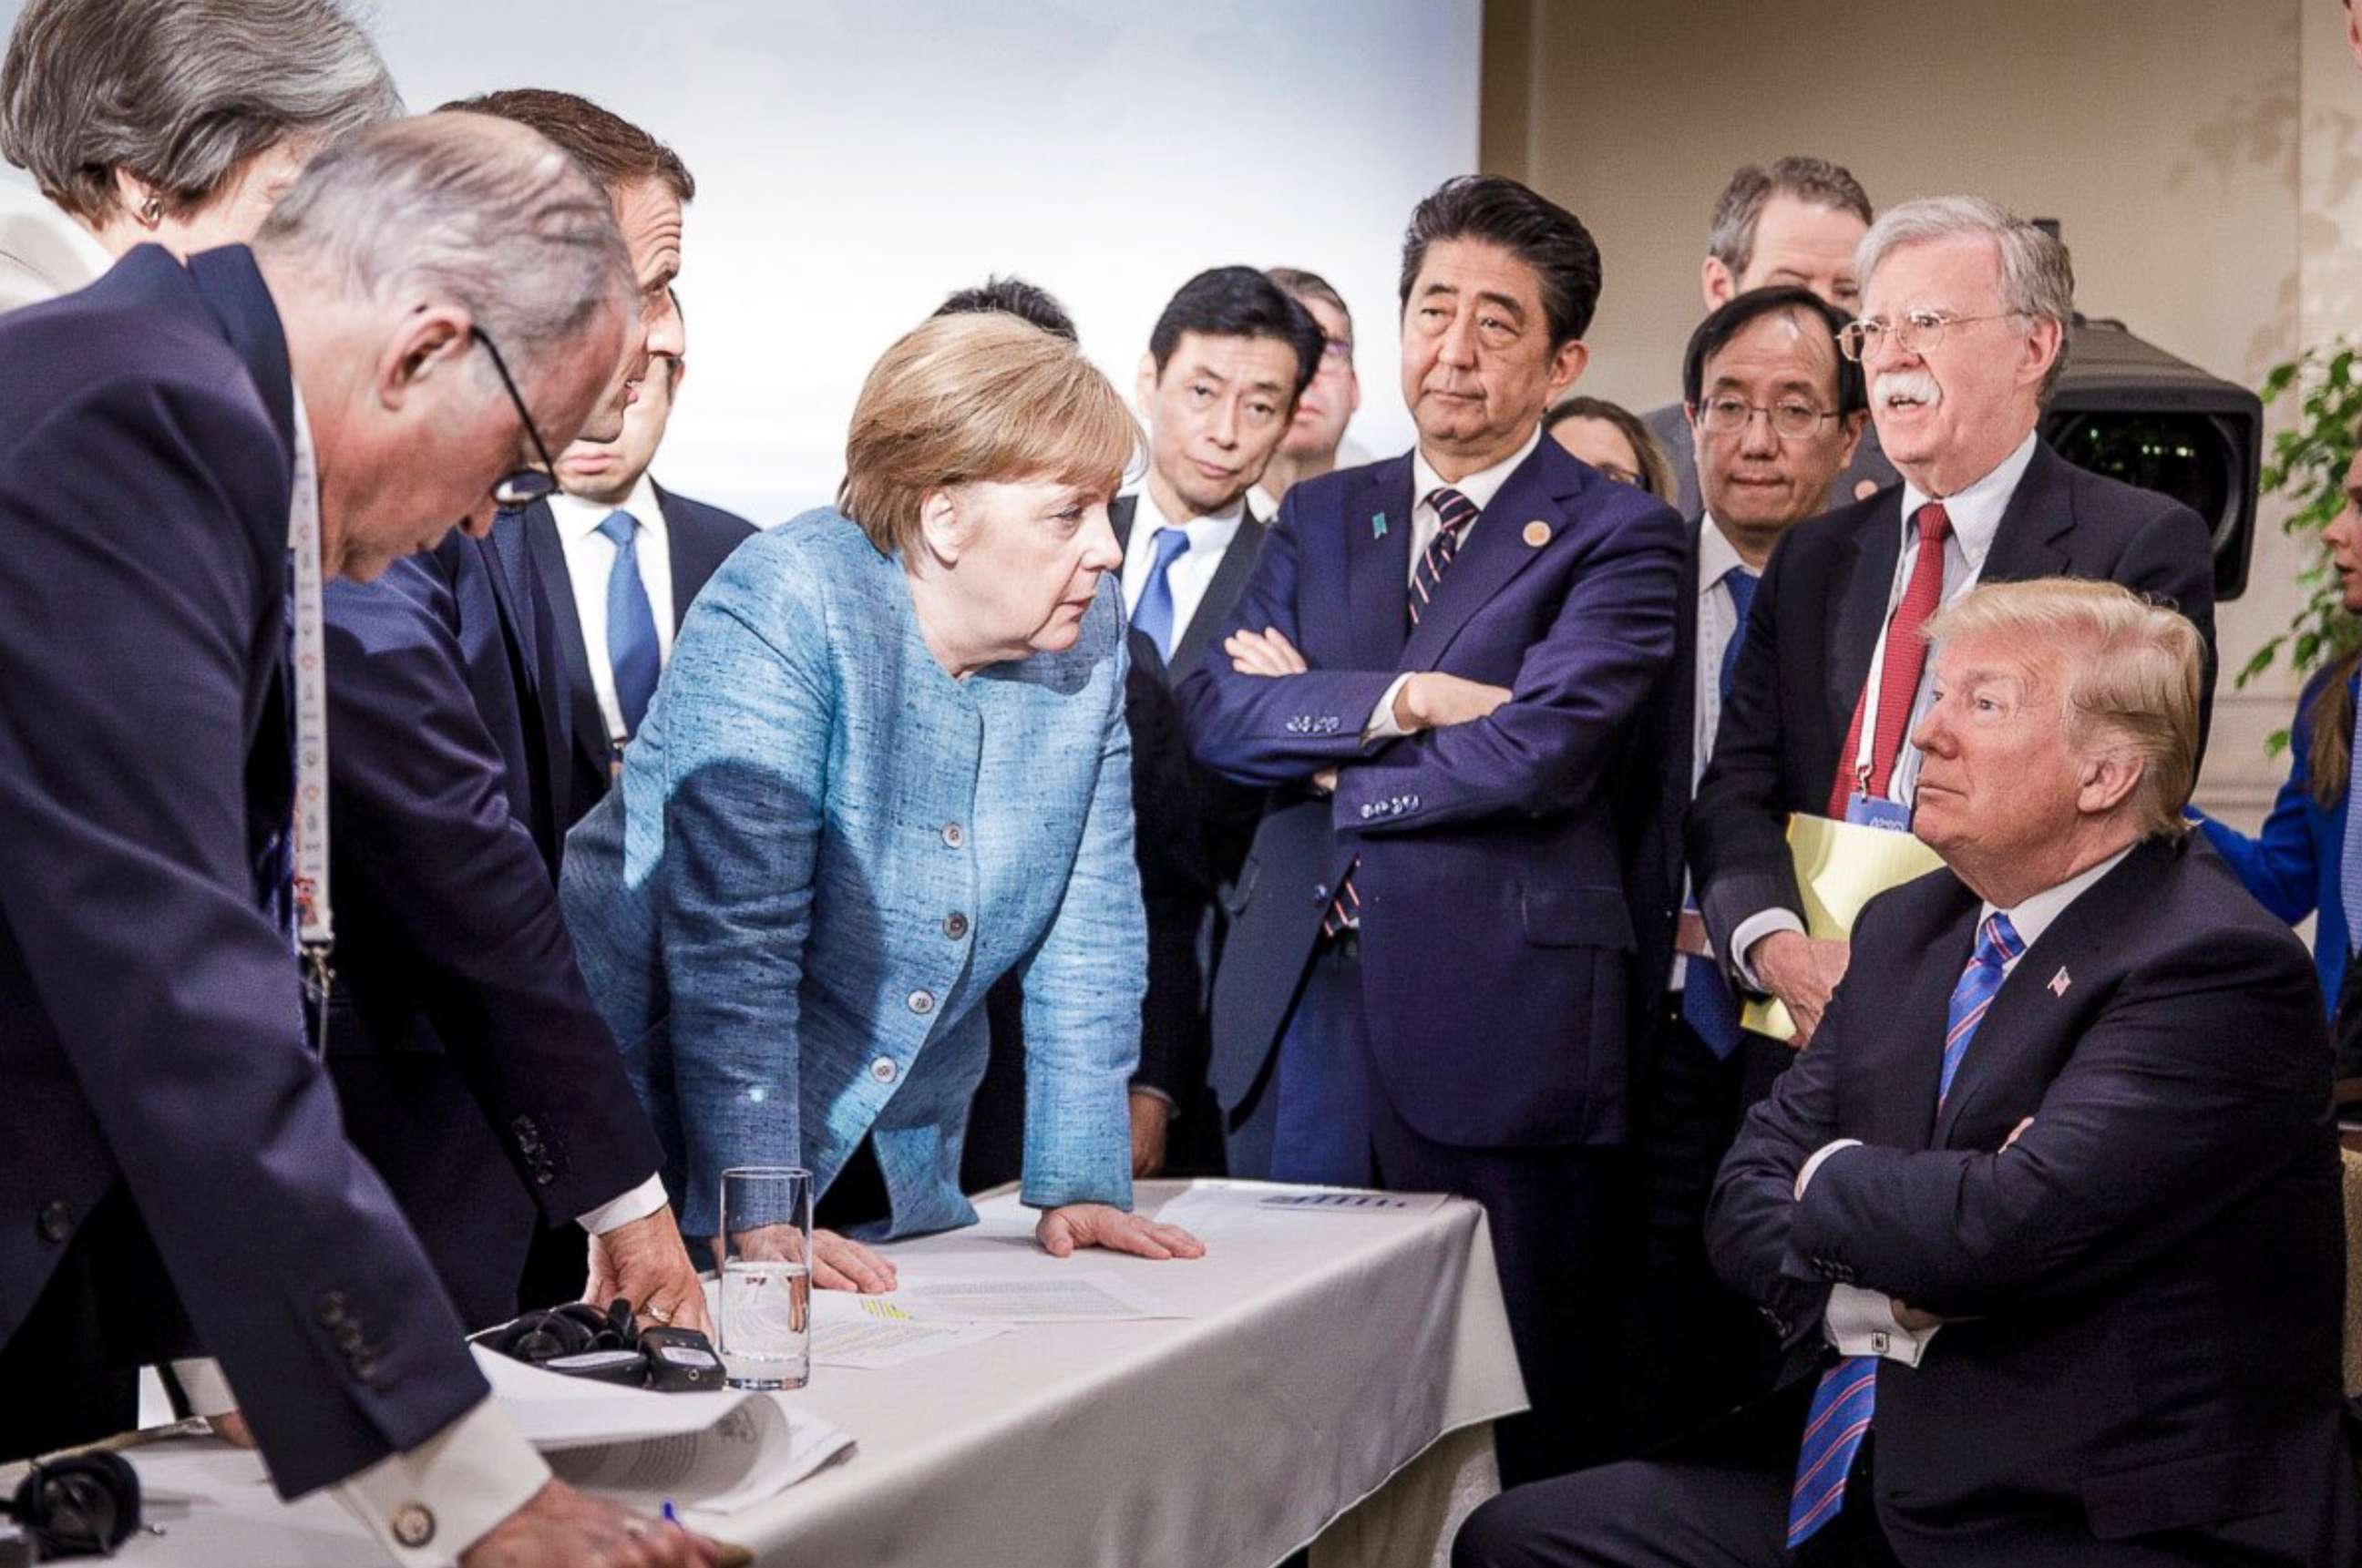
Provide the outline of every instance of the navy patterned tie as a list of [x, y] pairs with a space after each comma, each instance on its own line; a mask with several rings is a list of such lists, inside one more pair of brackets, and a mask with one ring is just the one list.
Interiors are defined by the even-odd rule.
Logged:
[[[1801, 1446], [1789, 1518], [1788, 1545], [1793, 1551], [1841, 1511], [1848, 1475], [1873, 1420], [1877, 1356], [1849, 1356], [1825, 1374], [1815, 1393]], [[1969, 1046], [2006, 976], [2007, 966], [2025, 950], [2006, 916], [1997, 911], [1981, 923], [1973, 952], [1950, 998], [1939, 1082], [1939, 1111]]]
[[660, 677], [659, 646], [652, 609], [636, 561], [637, 519], [628, 511], [617, 509], [600, 524], [598, 530], [616, 546], [607, 591], [607, 642], [617, 701], [626, 735], [636, 734]]
[[[1409, 622], [1414, 628], [1456, 556], [1461, 539], [1480, 513], [1480, 507], [1462, 493], [1449, 486], [1440, 486], [1429, 492], [1425, 501], [1439, 517], [1439, 529], [1415, 568], [1407, 600]], [[1322, 921], [1323, 937], [1333, 937], [1343, 931], [1359, 927], [1359, 898], [1354, 882], [1359, 856], [1350, 865]]]
[[[1718, 1060], [1727, 1061], [1740, 1044], [1743, 1032], [1740, 1010], [1720, 970], [1711, 958], [1687, 957], [1681, 1010], [1685, 1021]], [[1744, 566], [1733, 566], [1721, 580], [1736, 612], [1736, 624], [1724, 650], [1717, 676], [1721, 701], [1727, 703], [1758, 580]]]

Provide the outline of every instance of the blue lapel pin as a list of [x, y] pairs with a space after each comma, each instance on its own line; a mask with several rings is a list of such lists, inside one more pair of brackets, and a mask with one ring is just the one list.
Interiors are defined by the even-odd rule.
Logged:
[[1380, 513], [1374, 515], [1371, 521], [1372, 536], [1374, 539], [1383, 538], [1387, 533], [1388, 525], [1385, 513]]

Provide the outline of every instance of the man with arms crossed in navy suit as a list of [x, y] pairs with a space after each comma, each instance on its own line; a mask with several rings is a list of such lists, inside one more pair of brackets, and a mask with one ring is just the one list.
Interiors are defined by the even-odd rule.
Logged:
[[701, 1562], [707, 1547], [566, 1488], [488, 1399], [448, 1301], [384, 1186], [348, 1143], [311, 1040], [295, 944], [323, 913], [294, 874], [317, 846], [293, 843], [301, 752], [315, 744], [313, 677], [292, 654], [318, 624], [290, 582], [370, 578], [465, 521], [478, 532], [531, 456], [527, 411], [568, 437], [588, 420], [628, 348], [629, 263], [604, 203], [549, 144], [513, 127], [447, 115], [375, 127], [336, 146], [296, 182], [254, 242], [189, 258], [141, 247], [92, 288], [0, 322], [0, 509], [12, 546], [0, 553], [0, 812], [12, 825], [0, 864], [0, 1077], [9, 1085], [9, 1131], [0, 1153], [0, 1452], [13, 1457], [105, 1434], [129, 1416], [90, 1397], [116, 1367], [206, 1345], [252, 1397], [246, 1410], [276, 1487], [291, 1497], [330, 1484], [391, 1553], [470, 1563]]
[[1576, 217], [1507, 179], [1467, 176], [1442, 185], [1413, 213], [1402, 263], [1403, 392], [1420, 433], [1417, 449], [1393, 460], [1306, 480], [1289, 491], [1224, 642], [1184, 679], [1182, 710], [1198, 759], [1230, 778], [1275, 790], [1233, 897], [1234, 926], [1215, 983], [1213, 1082], [1229, 1121], [1233, 1174], [1457, 1192], [1485, 1203], [1534, 1413], [1501, 1425], [1502, 1469], [1513, 1480], [1556, 1474], [1609, 1448], [1617, 1397], [1612, 1240], [1628, 1136], [1627, 1045], [1639, 996], [1612, 782], [1673, 644], [1683, 530], [1661, 503], [1608, 480], [1540, 436], [1542, 410], [1579, 375], [1600, 279], [1597, 248]]
[[1877, 1563], [2100, 1567], [2246, 1562], [2347, 1568], [2359, 1547], [2356, 1469], [2340, 1419], [2340, 1329], [2345, 1256], [2328, 1046], [2312, 966], [2301, 944], [2237, 886], [2181, 817], [2196, 770], [2203, 646], [2188, 620], [2113, 584], [2052, 580], [1981, 587], [1932, 623], [1937, 697], [1915, 734], [1925, 757], [1914, 830], [1949, 867], [1872, 900], [1855, 927], [1855, 958], [1808, 1048], [1750, 1117], [1718, 1177], [1707, 1237], [1719, 1270], [1778, 1326], [1792, 1354], [1784, 1392], [1686, 1441], [1681, 1458], [1618, 1464], [1497, 1498], [1474, 1514], [1454, 1548], [1459, 1568], [1575, 1564]]

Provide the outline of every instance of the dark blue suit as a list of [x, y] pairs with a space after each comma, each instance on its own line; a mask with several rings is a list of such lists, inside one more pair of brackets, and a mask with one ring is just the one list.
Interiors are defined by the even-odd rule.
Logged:
[[[579, 820], [611, 788], [616, 756], [605, 720], [600, 710], [570, 578], [554, 516], [546, 503], [539, 502], [497, 523], [493, 540], [502, 553], [522, 550], [546, 602], [555, 646], [546, 656], [553, 669], [563, 676], [569, 695], [558, 716], [564, 734], [565, 768], [555, 776], [562, 780], [560, 833]], [[735, 547], [756, 532], [753, 524], [734, 513], [656, 487], [657, 502], [664, 514], [672, 591], [673, 631], [678, 631], [698, 592]]]
[[[16, 1449], [61, 1441], [68, 1413], [28, 1391], [42, 1375], [77, 1388], [104, 1375], [56, 1349], [46, 1331], [108, 1313], [131, 1326], [172, 1315], [173, 1295], [237, 1389], [277, 1485], [290, 1496], [334, 1481], [433, 1435], [484, 1396], [485, 1385], [458, 1342], [459, 1324], [392, 1196], [345, 1137], [328, 1078], [304, 1043], [298, 971], [286, 937], [258, 906], [259, 853], [287, 823], [292, 794], [285, 663], [293, 402], [286, 348], [270, 294], [244, 248], [200, 254], [184, 269], [160, 248], [140, 248], [87, 291], [0, 320], [0, 1418]], [[160, 1253], [171, 1289], [130, 1300], [106, 1292]], [[121, 1340], [104, 1348], [148, 1357], [193, 1345]]]
[[[1537, 1419], [1503, 1450], [1512, 1474], [1543, 1474], [1597, 1451], [1598, 1432], [1573, 1430], [1612, 1408], [1613, 1309], [1604, 1251], [1615, 1163], [1600, 1156], [1628, 1139], [1628, 1043], [1649, 987], [1636, 984], [1624, 842], [1611, 804], [1641, 708], [1672, 654], [1683, 532], [1673, 513], [1637, 491], [1611, 483], [1546, 439], [1506, 480], [1467, 537], [1415, 631], [1407, 621], [1413, 502], [1410, 456], [1309, 480], [1289, 491], [1230, 628], [1278, 628], [1304, 653], [1310, 672], [1275, 680], [1235, 673], [1219, 639], [1180, 689], [1185, 721], [1199, 760], [1239, 781], [1278, 788], [1232, 895], [1233, 927], [1214, 987], [1212, 1080], [1241, 1149], [1252, 1155], [1289, 1064], [1282, 1033], [1308, 1026], [1295, 1000], [1309, 972], [1319, 1008], [1360, 1013], [1341, 1032], [1359, 1036], [1375, 1173], [1387, 1186], [1457, 1190], [1486, 1201]], [[1364, 747], [1363, 727], [1398, 671], [1434, 669], [1511, 689], [1512, 700], [1485, 720]], [[1359, 951], [1320, 941], [1324, 911], [1358, 856]], [[1341, 768], [1333, 800], [1308, 790], [1313, 774]]]
[[332, 588], [328, 606], [334, 882], [341, 928], [328, 1051], [353, 1136], [394, 1188], [471, 1328], [513, 1316], [533, 1235], [619, 1196], [657, 1170], [661, 1154], [623, 1070], [620, 1054], [586, 993], [559, 911], [553, 881], [565, 821], [567, 680], [557, 664], [548, 608], [513, 520], [502, 519], [488, 541], [455, 534], [433, 553], [400, 561], [375, 583]]

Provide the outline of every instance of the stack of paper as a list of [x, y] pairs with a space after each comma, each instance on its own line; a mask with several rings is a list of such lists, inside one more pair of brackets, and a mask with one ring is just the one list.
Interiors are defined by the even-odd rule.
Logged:
[[[1908, 833], [1796, 812], [1789, 823], [1790, 845], [1809, 937], [1847, 939], [1862, 908], [1878, 894], [1940, 868], [1943, 863], [1935, 851]], [[1741, 1014], [1745, 1027], [1784, 1042], [1794, 1038], [1795, 1026], [1784, 1006], [1775, 999], [1750, 1001]]]
[[776, 1496], [851, 1448], [851, 1435], [772, 1394], [735, 1391], [698, 1394], [659, 1394], [550, 1374], [478, 1346], [474, 1354], [504, 1408], [560, 1478], [579, 1487], [593, 1488], [653, 1511], [666, 1500], [711, 1513], [730, 1514]]

